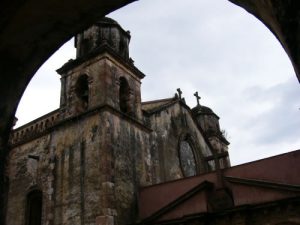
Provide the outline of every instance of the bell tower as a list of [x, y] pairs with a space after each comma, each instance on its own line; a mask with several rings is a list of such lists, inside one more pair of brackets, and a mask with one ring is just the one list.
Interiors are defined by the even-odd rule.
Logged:
[[115, 21], [109, 18], [105, 17], [89, 28], [76, 35], [75, 41], [76, 53], [76, 59], [68, 62], [61, 68], [57, 70], [61, 77], [61, 93], [60, 108], [64, 118], [72, 117], [95, 109], [101, 107], [109, 107], [135, 119], [142, 120], [141, 101], [141, 96], [140, 92], [141, 80], [145, 75], [133, 65], [133, 61], [129, 57], [129, 52], [130, 32], [125, 30]]
[[[72, 136], [69, 128], [59, 147], [63, 153], [68, 145], [73, 156], [68, 161], [74, 164], [74, 168], [81, 168], [81, 178], [83, 182], [69, 185], [76, 190], [76, 197], [80, 197], [81, 207], [74, 205], [81, 220], [86, 220], [82, 224], [108, 224], [123, 224], [123, 221], [135, 221], [137, 214], [134, 210], [136, 206], [136, 196], [138, 184], [144, 167], [141, 158], [144, 140], [148, 137], [144, 134], [145, 126], [143, 120], [141, 101], [141, 80], [145, 75], [135, 67], [129, 56], [129, 50], [130, 33], [122, 28], [116, 21], [106, 17], [75, 36], [76, 59], [69, 61], [56, 71], [61, 75], [61, 87], [60, 112], [61, 120], [67, 123], [66, 127], [72, 127]], [[59, 160], [64, 161], [64, 157], [58, 156]]]
[[214, 151], [215, 156], [218, 160], [221, 168], [225, 168], [230, 167], [230, 162], [228, 152], [228, 145], [230, 144], [227, 140], [220, 128], [219, 119], [218, 115], [215, 114], [211, 108], [199, 104], [199, 100], [197, 100], [197, 106], [192, 109], [193, 116], [196, 118], [198, 124], [201, 128], [204, 134], [209, 141]]

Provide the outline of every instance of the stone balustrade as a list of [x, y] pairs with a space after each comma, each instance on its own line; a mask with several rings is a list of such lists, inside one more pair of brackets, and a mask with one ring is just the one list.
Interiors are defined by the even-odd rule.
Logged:
[[34, 120], [29, 123], [22, 126], [16, 129], [15, 129], [11, 132], [10, 141], [9, 141], [11, 145], [14, 145], [18, 143], [29, 139], [40, 134], [41, 134], [46, 131], [50, 128], [52, 127], [60, 121], [60, 112], [57, 108], [57, 110], [51, 112], [41, 117]]

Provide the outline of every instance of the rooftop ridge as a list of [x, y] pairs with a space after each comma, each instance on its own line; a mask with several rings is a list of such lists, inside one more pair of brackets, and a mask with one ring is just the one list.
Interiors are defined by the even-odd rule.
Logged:
[[174, 97], [170, 98], [166, 98], [162, 99], [153, 100], [142, 102], [142, 106], [144, 104], [149, 104], [161, 102], [166, 101], [176, 100], [175, 99]]

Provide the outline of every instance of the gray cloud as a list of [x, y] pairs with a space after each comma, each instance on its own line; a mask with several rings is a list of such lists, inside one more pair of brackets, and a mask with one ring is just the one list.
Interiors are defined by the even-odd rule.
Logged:
[[264, 145], [275, 144], [279, 144], [284, 141], [293, 142], [297, 141], [300, 136], [300, 109], [300, 102], [298, 97], [300, 94], [300, 90], [297, 84], [294, 79], [290, 79], [287, 82], [279, 84], [267, 89], [259, 88], [254, 91], [256, 92], [250, 91], [249, 100], [257, 100], [261, 105], [268, 104], [270, 105], [267, 110], [253, 118], [253, 120], [248, 121], [248, 126], [253, 125], [251, 126], [257, 125], [261, 131], [257, 135], [256, 141], [260, 144]]

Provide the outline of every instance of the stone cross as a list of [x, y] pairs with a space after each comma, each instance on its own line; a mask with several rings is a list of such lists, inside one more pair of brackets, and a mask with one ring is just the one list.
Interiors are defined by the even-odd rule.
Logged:
[[207, 161], [211, 161], [213, 160], [215, 164], [215, 166], [217, 177], [217, 186], [220, 187], [224, 186], [223, 179], [223, 174], [221, 169], [220, 160], [220, 159], [224, 159], [229, 156], [227, 150], [226, 152], [216, 153], [219, 151], [215, 150], [212, 156], [205, 157], [204, 159]]
[[198, 94], [198, 92], [195, 92], [194, 95], [196, 98], [197, 102], [197, 106], [200, 106], [200, 100], [201, 98]]
[[179, 99], [182, 99], [182, 92], [180, 88], [177, 88], [178, 96], [179, 94]]
[[[205, 157], [204, 160], [209, 161], [214, 161], [216, 165], [216, 169], [220, 168], [220, 165], [219, 160], [222, 159], [226, 159], [224, 158], [228, 157], [228, 153], [226, 150], [225, 152], [217, 153], [215, 153], [211, 156]], [[217, 150], [214, 151], [217, 152]]]

